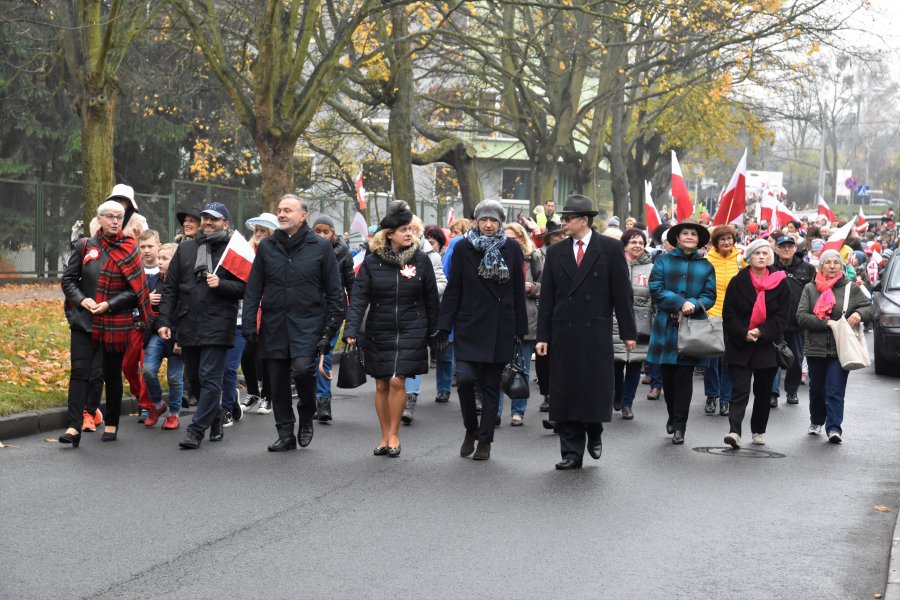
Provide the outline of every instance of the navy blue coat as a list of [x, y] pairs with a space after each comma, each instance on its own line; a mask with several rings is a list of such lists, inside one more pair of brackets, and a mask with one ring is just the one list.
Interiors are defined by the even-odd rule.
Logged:
[[454, 331], [454, 352], [457, 360], [481, 363], [507, 363], [514, 357], [516, 336], [526, 337], [528, 330], [525, 292], [524, 257], [520, 244], [509, 237], [499, 250], [510, 272], [510, 279], [501, 284], [481, 277], [477, 271], [484, 255], [477, 251], [466, 238], [456, 243], [452, 257], [448, 284], [441, 301], [437, 328], [444, 331]]

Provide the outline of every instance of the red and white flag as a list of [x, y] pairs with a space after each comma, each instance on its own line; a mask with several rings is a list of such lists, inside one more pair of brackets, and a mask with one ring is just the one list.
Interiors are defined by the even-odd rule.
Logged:
[[361, 170], [358, 175], [353, 180], [355, 185], [359, 210], [362, 211], [366, 210], [367, 203], [366, 202], [366, 191], [363, 185], [363, 174]]
[[862, 232], [868, 230], [868, 225], [867, 220], [864, 214], [861, 206], [860, 205], [856, 221], [856, 225], [857, 231]]
[[831, 223], [836, 221], [836, 217], [822, 196], [818, 196], [817, 203], [817, 211], [818, 215], [824, 216]]
[[799, 222], [800, 220], [797, 215], [788, 208], [781, 200], [777, 201], [776, 210], [777, 222], [780, 224], [786, 224], [791, 221], [795, 221]]
[[365, 241], [368, 237], [368, 227], [365, 219], [361, 213], [357, 212], [354, 216], [349, 227], [351, 232], [356, 232], [360, 235], [361, 241]]
[[213, 272], [214, 274], [220, 267], [228, 271], [241, 280], [247, 283], [255, 256], [253, 249], [244, 237], [236, 231], [232, 235], [220, 260]]
[[645, 206], [646, 224], [649, 232], [653, 232], [661, 223], [661, 217], [652, 199], [651, 194], [652, 186], [651, 182], [645, 180]]
[[870, 282], [873, 285], [877, 284], [879, 280], [878, 274], [879, 268], [882, 258], [881, 254], [876, 249], [872, 254], [866, 267]]
[[671, 179], [671, 193], [676, 205], [676, 216], [678, 223], [691, 217], [694, 211], [694, 207], [687, 189], [685, 182], [675, 151], [671, 150], [671, 166], [672, 170]]
[[834, 232], [825, 243], [822, 249], [822, 253], [826, 250], [831, 249], [838, 251], [845, 245], [846, 240], [849, 236], [854, 226], [854, 221], [850, 220], [843, 226]]
[[777, 217], [777, 210], [778, 201], [771, 191], [765, 191], [760, 201], [760, 220], [768, 222], [770, 231], [778, 226]]
[[455, 211], [453, 207], [451, 207], [448, 212], [447, 223], [448, 228], [455, 219]]
[[353, 256], [353, 269], [355, 274], [357, 274], [361, 266], [366, 255], [366, 249], [360, 249], [357, 254]]
[[744, 153], [737, 166], [727, 187], [720, 197], [718, 208], [711, 224], [718, 226], [733, 223], [739, 225], [743, 225], [743, 214], [746, 208], [746, 177], [747, 149]]

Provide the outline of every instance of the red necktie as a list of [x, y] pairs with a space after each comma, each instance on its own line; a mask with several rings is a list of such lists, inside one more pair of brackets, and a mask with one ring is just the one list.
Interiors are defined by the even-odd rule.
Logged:
[[578, 249], [576, 255], [576, 262], [579, 267], [584, 255], [583, 240], [577, 240]]

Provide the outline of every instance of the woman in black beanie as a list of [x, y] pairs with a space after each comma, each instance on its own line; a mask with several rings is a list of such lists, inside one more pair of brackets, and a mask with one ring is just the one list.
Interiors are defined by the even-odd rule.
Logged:
[[356, 343], [364, 315], [368, 309], [365, 326], [364, 362], [366, 372], [376, 379], [375, 405], [381, 427], [381, 441], [374, 451], [374, 455], [400, 456], [399, 426], [406, 402], [405, 378], [428, 372], [427, 338], [435, 328], [438, 309], [438, 294], [435, 276], [430, 259], [422, 252], [409, 227], [413, 216], [406, 202], [398, 200], [389, 204], [386, 214], [380, 223], [381, 229], [369, 242], [368, 252], [356, 276], [344, 332], [344, 341], [349, 344]]

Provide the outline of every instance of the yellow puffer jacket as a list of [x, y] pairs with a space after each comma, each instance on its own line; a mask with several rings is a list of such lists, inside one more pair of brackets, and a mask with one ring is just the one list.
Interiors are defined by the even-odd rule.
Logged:
[[727, 286], [730, 281], [746, 264], [743, 259], [742, 253], [737, 247], [733, 247], [731, 251], [728, 255], [723, 256], [714, 248], [710, 249], [705, 257], [712, 265], [715, 271], [716, 283], [716, 302], [708, 311], [709, 316], [722, 316], [723, 305]]

